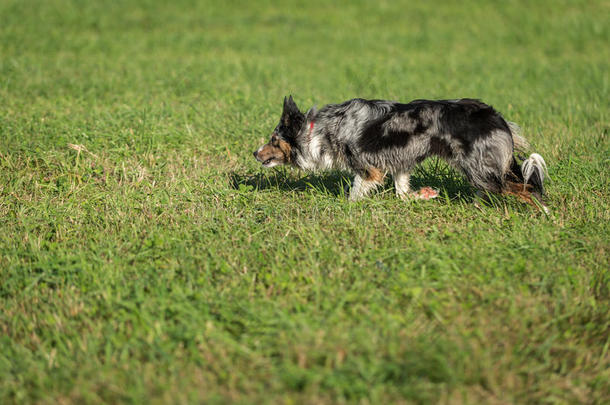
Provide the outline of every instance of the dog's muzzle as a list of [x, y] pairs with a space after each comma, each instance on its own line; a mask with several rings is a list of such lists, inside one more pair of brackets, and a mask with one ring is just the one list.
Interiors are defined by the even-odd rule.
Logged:
[[264, 165], [269, 163], [272, 159], [268, 159], [268, 161], [263, 161], [263, 160], [259, 155], [260, 149], [253, 152], [253, 155], [257, 161], [261, 162]]
[[273, 156], [265, 160], [259, 155], [260, 149], [258, 150], [253, 152], [253, 155], [256, 159], [259, 162], [265, 167], [271, 167], [277, 165], [277, 158]]

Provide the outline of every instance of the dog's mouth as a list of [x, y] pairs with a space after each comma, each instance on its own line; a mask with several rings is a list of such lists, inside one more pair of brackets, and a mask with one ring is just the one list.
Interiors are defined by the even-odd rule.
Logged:
[[273, 157], [267, 159], [262, 162], [262, 166], [266, 167], [270, 167], [274, 166], [278, 164], [277, 159]]
[[281, 154], [274, 150], [268, 150], [272, 148], [266, 145], [254, 152], [254, 156], [258, 162], [260, 162], [262, 166], [268, 168], [283, 164], [285, 160]]

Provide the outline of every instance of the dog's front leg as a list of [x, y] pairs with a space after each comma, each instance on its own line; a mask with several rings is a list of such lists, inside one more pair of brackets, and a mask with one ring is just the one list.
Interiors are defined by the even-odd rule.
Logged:
[[356, 175], [354, 179], [350, 190], [349, 197], [349, 201], [356, 201], [361, 199], [367, 196], [370, 192], [376, 188], [377, 184], [371, 181], [368, 181], [360, 175]]
[[372, 168], [368, 170], [364, 173], [364, 176], [360, 174], [356, 174], [350, 190], [349, 199], [351, 201], [356, 201], [361, 199], [365, 197], [370, 194], [370, 192], [377, 188], [382, 182], [384, 175], [380, 170]]

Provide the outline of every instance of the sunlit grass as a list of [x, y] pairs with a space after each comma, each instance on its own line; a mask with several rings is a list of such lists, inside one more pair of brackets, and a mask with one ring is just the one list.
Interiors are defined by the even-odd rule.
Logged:
[[[601, 2], [390, 2], [310, 3], [152, 2], [3, 1], [0, 8], [0, 403], [202, 402], [287, 403], [604, 403], [610, 396], [609, 375], [610, 286], [608, 247], [610, 145], [608, 139], [608, 8]], [[522, 127], [534, 150], [544, 156], [549, 166], [549, 216], [513, 199], [496, 197], [488, 204], [473, 204], [474, 193], [462, 177], [431, 159], [412, 176], [415, 186], [431, 185], [441, 190], [441, 198], [427, 203], [397, 200], [391, 182], [365, 202], [347, 203], [344, 190], [350, 179], [347, 173], [305, 173], [285, 168], [263, 170], [251, 156], [276, 124], [283, 96], [291, 93], [302, 109], [357, 97], [394, 99], [475, 97], [485, 100]]]

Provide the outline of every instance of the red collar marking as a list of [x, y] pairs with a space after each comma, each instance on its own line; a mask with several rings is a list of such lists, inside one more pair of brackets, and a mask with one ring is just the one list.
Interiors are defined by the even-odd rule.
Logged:
[[310, 122], [310, 133], [313, 129], [314, 125], [314, 121]]

